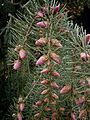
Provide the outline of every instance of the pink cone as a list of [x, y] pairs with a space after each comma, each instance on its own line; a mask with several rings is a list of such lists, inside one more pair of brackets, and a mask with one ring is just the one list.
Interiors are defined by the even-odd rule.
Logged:
[[74, 112], [72, 112], [71, 115], [71, 120], [77, 120]]
[[66, 5], [62, 3], [61, 6], [62, 7], [64, 7]]
[[65, 108], [64, 107], [60, 107], [60, 111], [63, 112], [65, 111]]
[[37, 60], [36, 65], [44, 65], [47, 60], [47, 56], [45, 55], [42, 56]]
[[61, 61], [59, 57], [56, 53], [52, 52], [51, 52], [50, 56], [57, 64], [61, 64]]
[[56, 99], [60, 98], [57, 96], [59, 95], [57, 95], [54, 93], [52, 93], [52, 97]]
[[86, 44], [88, 44], [89, 46], [90, 42], [90, 34], [88, 34], [84, 37], [86, 37]]
[[47, 98], [46, 97], [43, 101], [47, 103], [49, 102], [49, 99]]
[[90, 55], [86, 53], [81, 53], [80, 56], [80, 58], [84, 61], [88, 60], [90, 57]]
[[80, 111], [79, 116], [80, 120], [84, 118], [82, 117], [84, 117], [88, 114], [87, 113], [86, 109], [84, 109]]
[[37, 106], [41, 106], [42, 102], [43, 101], [38, 101], [34, 104]]
[[46, 68], [42, 70], [41, 73], [46, 74], [48, 74], [50, 70], [47, 68]]
[[88, 77], [86, 78], [88, 86], [90, 86], [90, 77]]
[[75, 104], [79, 105], [85, 102], [85, 98], [86, 97], [82, 96], [74, 101], [77, 103]]
[[52, 118], [57, 116], [57, 113], [55, 112], [52, 113]]
[[14, 63], [13, 69], [16, 70], [18, 70], [21, 66], [21, 61], [19, 60], [15, 60]]
[[58, 84], [56, 82], [52, 82], [51, 85], [51, 87], [55, 88], [59, 88]]
[[54, 71], [50, 74], [55, 77], [60, 77], [60, 74], [56, 71]]
[[55, 100], [51, 102], [52, 105], [56, 105], [57, 103]]
[[35, 24], [39, 27], [46, 28], [48, 27], [48, 22], [46, 21], [42, 21]]
[[48, 8], [46, 7], [42, 7], [41, 10], [44, 14], [45, 13], [48, 11]]
[[45, 85], [48, 84], [49, 81], [46, 79], [45, 79], [41, 81], [41, 84]]
[[60, 91], [61, 95], [62, 94], [68, 93], [71, 89], [71, 85], [67, 85], [63, 87]]
[[37, 12], [37, 13], [35, 17], [36, 18], [42, 18], [44, 16], [42, 11], [41, 11]]
[[42, 95], [44, 95], [48, 93], [48, 89], [46, 89], [42, 91], [41, 94]]
[[45, 107], [45, 111], [50, 111], [52, 109], [49, 107]]
[[36, 117], [40, 117], [40, 113], [37, 113], [33, 116]]
[[17, 115], [18, 120], [22, 120], [22, 113], [19, 112]]
[[85, 80], [81, 79], [79, 82], [80, 85], [82, 86], [86, 85], [86, 84]]
[[24, 110], [25, 106], [25, 104], [24, 103], [20, 103], [19, 106], [20, 111], [22, 112]]
[[47, 39], [45, 38], [41, 38], [35, 42], [35, 45], [38, 46], [45, 45], [47, 43]]
[[60, 42], [61, 41], [59, 41], [56, 39], [52, 39], [51, 43], [52, 43], [53, 46], [62, 48], [63, 47]]
[[27, 56], [27, 52], [23, 49], [22, 48], [19, 52], [19, 56], [21, 59], [25, 59]]
[[60, 3], [59, 5], [54, 7], [53, 9], [52, 7], [52, 12], [53, 14], [57, 14], [59, 12], [60, 8]]
[[57, 120], [56, 117], [52, 117], [52, 120]]

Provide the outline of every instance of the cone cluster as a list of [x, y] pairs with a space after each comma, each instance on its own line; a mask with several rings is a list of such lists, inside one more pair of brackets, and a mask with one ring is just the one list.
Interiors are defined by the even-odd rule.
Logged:
[[19, 45], [20, 46], [16, 46], [15, 51], [19, 52], [18, 53], [18, 59], [14, 61], [13, 65], [13, 69], [15, 70], [19, 70], [17, 69], [21, 68], [22, 62], [25, 58], [26, 60], [27, 55], [27, 51], [25, 50]]

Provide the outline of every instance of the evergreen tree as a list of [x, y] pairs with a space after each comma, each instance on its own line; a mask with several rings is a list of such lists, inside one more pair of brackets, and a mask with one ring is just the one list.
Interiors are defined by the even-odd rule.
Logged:
[[74, 26], [72, 21], [69, 21], [69, 17], [67, 17], [68, 12], [65, 5], [59, 3], [54, 0], [48, 1], [50, 0], [44, 0], [42, 5], [36, 0], [32, 0], [23, 6], [23, 13], [18, 13], [16, 17], [10, 14], [10, 19], [5, 37], [5, 39], [7, 35], [8, 45], [8, 53], [7, 57], [8, 71], [8, 78], [10, 89], [9, 93], [11, 98], [11, 104], [7, 119], [8, 120], [37, 120], [78, 120], [78, 119], [85, 120], [89, 120], [90, 116], [89, 112], [90, 104], [90, 88], [89, 90], [90, 84], [90, 34], [86, 35], [86, 31], [83, 30], [83, 27], [79, 27], [76, 23]]

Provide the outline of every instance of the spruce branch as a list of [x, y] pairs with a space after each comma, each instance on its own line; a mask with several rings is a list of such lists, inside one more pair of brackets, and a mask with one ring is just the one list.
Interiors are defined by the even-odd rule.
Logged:
[[[82, 119], [84, 116], [87, 120], [88, 117], [86, 113], [88, 113], [88, 103], [84, 103], [89, 99], [88, 94], [84, 95], [88, 90], [90, 82], [86, 79], [89, 77], [90, 57], [89, 48], [86, 46], [89, 42], [89, 37], [87, 37], [86, 32], [83, 28], [76, 25], [74, 26], [73, 22], [69, 21], [65, 7], [66, 6], [62, 7], [54, 0], [51, 1], [45, 0], [43, 6], [42, 6], [35, 0], [28, 2], [24, 7], [23, 14], [21, 13], [17, 15], [17, 18], [11, 15], [12, 19], [13, 19], [12, 23], [10, 27], [10, 34], [12, 35], [12, 39], [9, 42], [9, 56], [10, 61], [18, 60], [22, 63], [21, 67], [19, 63], [18, 69], [14, 70], [12, 68], [12, 75], [10, 79], [12, 82], [12, 87], [15, 86], [16, 96], [17, 100], [20, 94], [24, 96], [22, 101], [24, 104], [19, 103], [19, 107], [17, 107], [16, 115], [15, 119], [20, 118], [27, 120], [31, 119], [33, 120], [37, 118], [40, 120], [49, 119], [53, 119], [53, 118], [57, 120], [62, 119], [71, 119], [71, 117], [77, 119]], [[26, 51], [28, 52], [28, 56], [26, 58]], [[22, 108], [25, 103], [24, 112]], [[22, 57], [22, 53], [24, 53], [25, 57]], [[13, 64], [16, 65], [16, 62]], [[33, 67], [29, 67], [32, 65]], [[81, 113], [83, 113], [83, 117]]]

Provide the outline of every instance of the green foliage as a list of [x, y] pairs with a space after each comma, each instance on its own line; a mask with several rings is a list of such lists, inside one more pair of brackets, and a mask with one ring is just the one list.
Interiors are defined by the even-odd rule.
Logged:
[[[17, 17], [15, 17], [10, 14], [10, 19], [9, 23], [7, 27], [7, 32], [6, 36], [11, 36], [9, 37], [8, 38], [8, 50], [7, 61], [9, 66], [8, 71], [8, 80], [11, 87], [12, 100], [11, 102], [10, 113], [13, 114], [13, 118], [11, 116], [7, 118], [8, 120], [13, 119], [17, 119], [17, 114], [19, 113], [21, 114], [19, 107], [18, 107], [22, 101], [25, 105], [25, 108], [23, 112], [22, 112], [24, 120], [35, 120], [34, 116], [38, 111], [41, 113], [41, 117], [36, 119], [41, 120], [42, 120], [46, 117], [53, 120], [52, 117], [52, 113], [54, 112], [48, 111], [49, 112], [44, 111], [44, 107], [48, 106], [56, 110], [57, 114], [56, 119], [54, 120], [70, 120], [72, 116], [72, 113], [75, 113], [76, 119], [80, 118], [80, 112], [81, 110], [85, 110], [83, 118], [80, 119], [84, 120], [89, 120], [89, 104], [88, 102], [90, 98], [89, 90], [89, 86], [86, 82], [88, 78], [90, 81], [90, 58], [88, 61], [84, 61], [80, 58], [80, 54], [83, 53], [88, 53], [90, 56], [90, 49], [88, 45], [86, 45], [85, 38], [86, 33], [85, 32], [82, 27], [80, 27], [76, 25], [74, 26], [67, 16], [67, 14], [66, 7], [60, 7], [58, 14], [55, 14], [51, 13], [50, 8], [51, 6], [55, 7], [57, 5], [56, 4], [55, 0], [51, 0], [50, 4], [48, 0], [44, 0], [47, 10], [42, 18], [37, 18], [36, 20], [36, 13], [40, 10], [41, 6], [39, 2], [35, 0], [32, 0], [23, 6], [23, 13], [18, 12]], [[50, 67], [47, 63], [43, 66], [36, 66], [36, 63], [39, 58], [43, 55], [47, 55], [50, 57], [50, 52], [55, 52], [56, 54], [60, 56], [61, 61], [60, 65], [56, 64], [51, 58], [50, 61]], [[44, 101], [42, 100], [48, 97], [49, 100], [53, 100], [50, 98], [50, 94], [46, 95], [41, 95], [41, 92], [45, 89], [50, 89], [50, 93], [54, 93], [58, 96], [58, 100], [54, 99], [55, 100], [57, 104], [55, 105], [51, 105], [51, 103], [44, 104], [39, 107], [34, 104], [38, 101]], [[40, 80], [44, 79], [42, 78], [49, 79], [50, 83], [54, 81], [59, 85], [59, 89], [52, 89], [50, 86], [50, 84], [46, 86], [45, 85], [41, 85]], [[19, 51], [17, 50], [17, 46], [26, 50], [28, 54], [26, 59], [21, 60], [19, 55]], [[42, 37], [47, 39], [45, 40], [50, 40], [47, 45], [45, 45], [37, 47], [35, 44], [36, 41]], [[22, 65], [21, 66], [18, 70], [14, 70], [13, 65], [14, 65], [14, 61], [18, 59], [21, 61]], [[37, 26], [37, 22], [41, 22], [39, 21], [47, 21], [49, 27], [44, 28], [40, 27]], [[71, 86], [71, 90], [64, 94], [59, 93], [63, 87], [69, 85]], [[63, 47], [62, 48], [54, 47], [51, 43], [56, 39], [60, 42]], [[77, 105], [75, 101], [82, 96], [86, 97], [85, 98], [85, 102], [79, 105]], [[58, 77], [53, 77], [50, 75], [53, 70], [60, 72], [60, 76]], [[41, 74], [40, 71], [46, 68], [50, 68], [50, 74]], [[81, 85], [80, 82], [83, 82], [84, 80], [85, 84]], [[61, 108], [65, 108], [62, 111]]]

